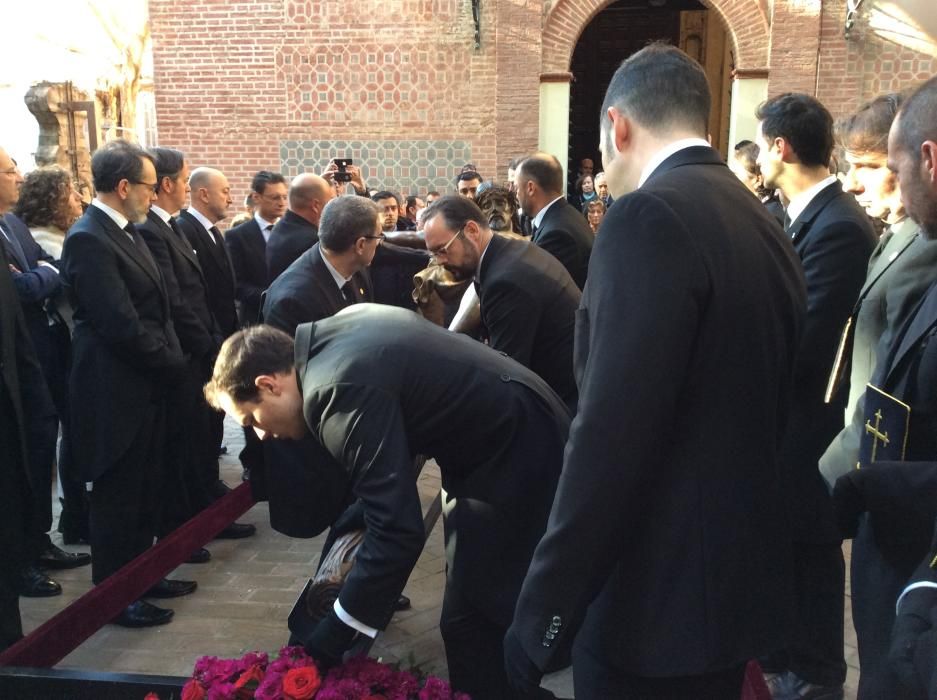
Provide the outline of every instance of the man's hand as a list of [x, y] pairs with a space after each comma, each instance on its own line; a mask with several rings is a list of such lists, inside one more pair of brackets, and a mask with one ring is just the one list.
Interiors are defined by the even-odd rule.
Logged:
[[340, 664], [344, 653], [351, 648], [358, 634], [356, 630], [346, 625], [340, 620], [334, 610], [329, 611], [328, 615], [319, 622], [309, 636], [302, 641], [307, 652], [326, 669]]
[[835, 516], [841, 533], [845, 539], [850, 539], [856, 536], [860, 516], [865, 512], [867, 507], [862, 489], [863, 485], [863, 473], [861, 469], [856, 469], [838, 478], [833, 488], [832, 497]]
[[505, 669], [509, 685], [523, 697], [539, 699], [555, 698], [554, 694], [547, 690], [539, 687], [543, 673], [529, 658], [523, 648], [512, 627], [507, 633], [503, 643], [505, 663]]

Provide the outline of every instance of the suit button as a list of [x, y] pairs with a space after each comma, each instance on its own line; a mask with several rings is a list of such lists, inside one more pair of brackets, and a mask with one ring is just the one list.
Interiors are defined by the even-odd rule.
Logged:
[[552, 624], [557, 626], [561, 626], [562, 625], [562, 621], [560, 616], [553, 616], [552, 620]]
[[541, 642], [543, 647], [547, 647], [548, 648], [552, 646], [552, 642], [545, 637], [544, 637]]
[[511, 377], [510, 375], [506, 373], [501, 373], [500, 378], [503, 382], [507, 382], [511, 381]]
[[555, 625], [551, 625], [549, 628], [549, 632], [555, 633], [559, 631], [559, 626]]
[[545, 637], [550, 641], [555, 640], [556, 636], [555, 632], [551, 630], [545, 633]]

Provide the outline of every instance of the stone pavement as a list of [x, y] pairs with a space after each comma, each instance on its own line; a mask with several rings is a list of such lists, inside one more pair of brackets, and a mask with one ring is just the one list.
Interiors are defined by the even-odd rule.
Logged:
[[[193, 595], [156, 603], [176, 610], [175, 618], [169, 625], [136, 631], [107, 624], [61, 662], [58, 667], [188, 676], [199, 656], [235, 657], [252, 650], [274, 652], [287, 641], [286, 618], [296, 598], [317, 563], [323, 536], [306, 540], [289, 538], [273, 531], [269, 526], [266, 504], [257, 504], [239, 520], [256, 524], [258, 535], [248, 539], [212, 541], [207, 546], [213, 556], [208, 564], [180, 566], [171, 577], [198, 580], [199, 588]], [[371, 655], [421, 669], [446, 678], [445, 654], [438, 628], [445, 571], [441, 521], [434, 529], [404, 591], [412, 600], [412, 610], [397, 613], [386, 631], [379, 636]], [[64, 593], [56, 598], [19, 600], [26, 634], [90, 589], [90, 566], [52, 574], [63, 585]], [[244, 441], [239, 427], [228, 421], [224, 440], [229, 450], [222, 460], [222, 478], [232, 487], [240, 482], [240, 466], [236, 457]], [[846, 699], [855, 699], [858, 671], [856, 643], [847, 598], [846, 657], [849, 666]], [[420, 477], [419, 486], [425, 512], [440, 486], [438, 468], [430, 461]], [[562, 697], [572, 697], [572, 674], [568, 670], [551, 676], [543, 684]], [[62, 544], [58, 534], [53, 541]]]

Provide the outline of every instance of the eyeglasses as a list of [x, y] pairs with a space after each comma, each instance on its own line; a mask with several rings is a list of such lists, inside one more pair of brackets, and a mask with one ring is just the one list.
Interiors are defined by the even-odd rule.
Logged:
[[272, 195], [262, 194], [261, 196], [262, 198], [272, 202], [288, 202], [288, 195], [284, 194], [278, 195]]
[[135, 185], [142, 185], [147, 187], [153, 189], [157, 188], [159, 184], [158, 182], [149, 182], [133, 180], [128, 179], [128, 183]]
[[361, 238], [366, 239], [371, 239], [381, 241], [385, 240], [385, 237], [382, 233], [381, 235], [374, 236], [376, 235], [365, 236], [361, 236]]
[[464, 227], [457, 231], [453, 237], [444, 245], [434, 250], [429, 250], [430, 256], [433, 261], [436, 261], [440, 255], [445, 254], [453, 243], [464, 231]]

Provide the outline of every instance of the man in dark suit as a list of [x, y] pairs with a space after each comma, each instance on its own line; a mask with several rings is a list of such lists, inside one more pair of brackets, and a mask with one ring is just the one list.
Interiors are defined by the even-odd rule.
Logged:
[[[42, 380], [40, 367], [34, 353], [12, 279], [5, 247], [0, 245], [0, 455], [0, 478], [4, 486], [0, 494], [0, 553], [5, 564], [0, 570], [0, 651], [4, 650], [22, 638], [22, 628], [18, 600], [21, 585], [20, 572], [35, 559], [26, 536], [34, 517], [31, 512], [35, 500], [28, 472], [27, 424], [28, 420], [24, 404], [35, 390], [24, 388], [40, 386]], [[0, 202], [17, 191], [19, 174], [14, 164], [0, 163]]]
[[[213, 168], [199, 167], [192, 171], [189, 180], [191, 203], [189, 208], [181, 211], [176, 222], [196, 253], [205, 281], [209, 308], [223, 339], [236, 332], [238, 323], [235, 300], [236, 284], [232, 263], [216, 223], [224, 219], [232, 202], [228, 180], [223, 173]], [[210, 417], [210, 445], [207, 449], [216, 457], [223, 435], [223, 414], [213, 410]], [[223, 539], [237, 539], [254, 535], [255, 527], [250, 524], [232, 523], [217, 536]], [[215, 499], [222, 496], [230, 489], [217, 477], [212, 490]], [[243, 453], [241, 458], [247, 467], [251, 458]], [[213, 469], [217, 475], [217, 458]]]
[[[115, 140], [97, 151], [92, 158], [92, 172], [97, 195], [84, 215], [69, 229], [62, 258], [64, 280], [74, 307], [73, 363], [70, 379], [70, 396], [83, 398], [72, 402], [73, 453], [77, 477], [93, 482], [90, 510], [93, 583], [98, 584], [150, 547], [157, 532], [163, 495], [160, 450], [164, 436], [166, 390], [177, 385], [186, 365], [173, 326], [165, 279], [134, 224], [144, 223], [155, 195], [156, 173], [151, 157], [138, 146]], [[140, 600], [129, 605], [114, 622], [127, 627], [144, 627], [170, 622], [173, 612]], [[144, 595], [163, 599], [193, 592], [196, 582], [163, 580]]]
[[876, 238], [870, 221], [853, 196], [847, 193], [828, 167], [834, 142], [832, 116], [815, 98], [801, 94], [784, 94], [759, 106], [758, 161], [766, 188], [780, 190], [788, 200], [787, 231], [802, 262], [807, 285], [808, 313], [795, 368], [791, 415], [780, 449], [780, 461], [787, 474], [794, 546], [797, 605], [794, 634], [790, 647], [762, 661], [775, 698], [799, 698], [811, 693], [841, 694], [846, 674], [843, 639], [845, 568], [841, 547], [842, 539], [835, 522], [829, 492], [819, 472], [819, 458], [842, 427], [848, 392], [845, 388], [827, 403], [824, 398], [841, 334], [863, 285]]
[[[863, 699], [918, 697], [900, 684], [894, 669], [886, 663], [897, 601], [908, 580], [928, 551], [937, 510], [937, 341], [937, 286], [932, 285], [915, 311], [896, 336], [869, 384], [910, 408], [908, 417], [889, 400], [871, 408], [867, 390], [865, 419], [873, 427], [898, 415], [898, 425], [887, 429], [890, 444], [900, 446], [875, 459], [874, 453], [836, 481], [834, 492], [837, 516], [845, 536], [853, 537], [851, 578], [854, 616], [861, 659], [870, 659], [860, 670], [859, 697]], [[930, 79], [905, 101], [892, 125], [888, 141], [888, 168], [896, 173], [905, 210], [921, 227], [922, 236], [929, 241], [937, 239], [937, 122], [937, 79]], [[911, 648], [892, 650], [909, 662], [919, 661]], [[909, 597], [933, 595], [926, 590], [911, 590]], [[929, 628], [933, 623], [933, 613], [919, 622]]]
[[[138, 228], [159, 267], [166, 283], [174, 329], [187, 360], [187, 371], [177, 390], [169, 399], [165, 453], [167, 487], [175, 496], [166, 503], [160, 535], [167, 534], [214, 501], [212, 489], [218, 480], [217, 445], [212, 444], [211, 417], [214, 412], [201, 396], [201, 387], [210, 376], [212, 362], [223, 339], [209, 308], [206, 284], [197, 256], [173, 216], [185, 205], [188, 193], [189, 169], [181, 152], [167, 148], [154, 148], [150, 152], [155, 164], [157, 179], [156, 199], [145, 221]], [[190, 563], [201, 563], [211, 559], [208, 550], [201, 548], [190, 557]]]
[[349, 489], [363, 504], [367, 530], [356, 560], [333, 609], [303, 642], [318, 660], [333, 664], [361, 633], [373, 637], [388, 624], [392, 608], [422, 550], [424, 538], [422, 516], [412, 465], [415, 452], [436, 458], [447, 494], [445, 513], [448, 571], [441, 625], [453, 687], [480, 699], [509, 697], [501, 656], [501, 644], [531, 552], [543, 531], [559, 472], [569, 416], [560, 400], [535, 373], [474, 340], [449, 332], [409, 312], [391, 307], [360, 303], [318, 323], [299, 326], [295, 345], [289, 336], [266, 326], [245, 329], [223, 346], [206, 394], [243, 424], [278, 438], [299, 439], [311, 432], [341, 466]]
[[288, 188], [284, 175], [268, 171], [260, 171], [254, 175], [251, 185], [254, 213], [251, 219], [227, 231], [224, 240], [229, 253], [236, 280], [236, 299], [241, 327], [257, 322], [261, 305], [261, 296], [269, 282], [266, 261], [266, 247], [274, 226], [287, 210]]
[[[844, 415], [846, 424], [820, 459], [820, 470], [831, 488], [838, 477], [854, 469], [858, 459], [860, 439], [864, 431], [864, 393], [878, 363], [883, 360], [897, 335], [937, 276], [937, 244], [924, 238], [917, 223], [907, 216], [895, 175], [887, 167], [887, 134], [903, 98], [898, 94], [887, 94], [874, 99], [837, 124], [837, 137], [845, 152], [845, 160], [851, 165], [844, 184], [871, 218], [880, 220], [886, 227], [869, 262], [866, 280], [853, 309], [849, 329], [845, 331], [843, 360], [849, 362], [848, 347], [852, 347], [847, 403]], [[830, 392], [845, 391], [838, 383], [845, 374], [845, 366], [837, 365], [831, 378]]]
[[363, 197], [342, 197], [331, 200], [323, 210], [318, 242], [277, 278], [266, 293], [263, 309], [263, 322], [293, 335], [299, 324], [317, 321], [332, 315], [348, 305], [372, 300], [369, 281], [365, 272], [382, 240], [380, 212], [376, 204]]
[[323, 177], [305, 172], [292, 180], [289, 190], [289, 208], [278, 223], [273, 227], [266, 251], [266, 259], [268, 282], [271, 283], [303, 253], [311, 248], [318, 240], [319, 219], [326, 204], [335, 196], [332, 187]]
[[10, 156], [0, 147], [0, 170], [9, 170], [13, 186], [0, 191], [0, 240], [5, 251], [13, 281], [33, 346], [43, 371], [38, 384], [30, 387], [28, 406], [26, 427], [30, 481], [35, 500], [30, 511], [34, 517], [26, 535], [32, 555], [31, 561], [20, 571], [19, 594], [29, 597], [43, 597], [61, 594], [61, 586], [44, 572], [42, 568], [67, 569], [91, 563], [87, 553], [69, 553], [54, 545], [48, 534], [52, 525], [52, 474], [55, 463], [58, 425], [55, 409], [45, 379], [55, 361], [54, 343], [44, 305], [46, 301], [60, 293], [61, 281], [53, 259], [43, 251], [33, 238], [25, 224], [9, 211], [17, 203], [22, 177]]
[[574, 412], [577, 396], [572, 360], [575, 313], [582, 295], [566, 270], [553, 256], [527, 241], [511, 239], [493, 233], [484, 214], [471, 199], [453, 195], [438, 200], [424, 213], [424, 231], [428, 250], [457, 280], [474, 279], [480, 301], [481, 319], [487, 331], [491, 347], [508, 355], [539, 374]]
[[531, 218], [533, 230], [532, 241], [558, 259], [568, 271], [580, 290], [584, 289], [594, 236], [584, 216], [563, 198], [563, 168], [554, 156], [544, 153], [537, 153], [522, 160], [515, 173], [515, 185], [518, 201], [525, 215]]
[[798, 259], [782, 230], [730, 171], [706, 140], [711, 92], [699, 64], [674, 47], [655, 43], [627, 59], [613, 76], [603, 104], [601, 130], [606, 178], [616, 203], [603, 222], [576, 325], [575, 371], [579, 388], [579, 403], [548, 528], [535, 553], [505, 645], [509, 677], [522, 692], [534, 693], [542, 675], [572, 643], [577, 698], [738, 698], [747, 661], [784, 645], [791, 606], [791, 564], [782, 475], [776, 453], [792, 389], [790, 378], [804, 316], [805, 289]]

